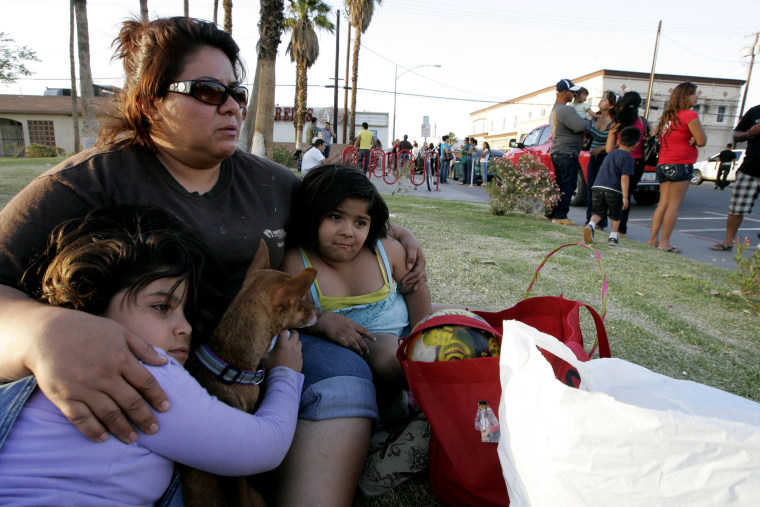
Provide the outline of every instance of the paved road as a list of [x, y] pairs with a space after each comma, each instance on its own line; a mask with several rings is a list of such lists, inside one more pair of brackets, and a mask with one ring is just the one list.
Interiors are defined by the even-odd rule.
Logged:
[[[705, 182], [697, 186], [691, 185], [681, 209], [675, 231], [672, 236], [672, 243], [682, 249], [684, 256], [698, 261], [723, 267], [733, 270], [736, 266], [733, 257], [734, 251], [724, 252], [716, 252], [709, 249], [711, 245], [720, 241], [725, 237], [725, 226], [728, 206], [732, 185], [723, 191], [715, 190], [712, 182]], [[405, 181], [405, 195], [450, 200], [486, 202], [488, 199], [483, 188], [475, 186], [465, 186], [453, 181], [447, 185], [441, 185], [439, 190], [428, 191], [425, 184], [415, 187]], [[629, 223], [628, 239], [645, 243], [649, 237], [654, 206], [639, 206], [633, 203]], [[751, 213], [745, 217], [738, 234], [739, 238], [749, 237], [753, 245], [757, 245], [757, 235], [760, 231], [760, 202]], [[585, 208], [572, 207], [569, 215], [572, 220], [581, 224], [585, 223]], [[371, 178], [382, 193], [390, 193], [393, 188], [376, 178]]]

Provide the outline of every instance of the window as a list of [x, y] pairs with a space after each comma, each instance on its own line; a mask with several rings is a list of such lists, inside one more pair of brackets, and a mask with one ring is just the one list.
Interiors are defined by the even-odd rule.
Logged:
[[544, 144], [548, 142], [548, 141], [551, 136], [551, 127], [544, 127], [539, 138], [538, 144]]
[[725, 123], [726, 119], [726, 106], [718, 106], [718, 111], [716, 117], [716, 123], [721, 123], [719, 124]]
[[517, 126], [517, 115], [513, 115], [513, 128], [516, 128]]
[[533, 146], [539, 144], [538, 142], [541, 131], [541, 129], [537, 129], [532, 131], [524, 138], [523, 142], [525, 146]]
[[503, 120], [502, 126], [502, 130], [506, 130], [506, 117], [504, 117]]
[[541, 117], [545, 117], [546, 115], [546, 110], [547, 109], [543, 108], [541, 110]]
[[28, 122], [29, 136], [30, 144], [36, 144], [46, 146], [52, 148], [56, 147], [54, 127], [54, 122], [45, 120], [29, 120]]
[[532, 119], [533, 112], [531, 111], [529, 111], [528, 114], [528, 119]]

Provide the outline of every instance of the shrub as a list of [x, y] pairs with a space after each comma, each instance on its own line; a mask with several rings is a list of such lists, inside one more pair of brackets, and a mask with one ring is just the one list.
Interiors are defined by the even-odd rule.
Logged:
[[736, 243], [737, 249], [734, 259], [737, 264], [737, 269], [729, 275], [729, 282], [733, 285], [738, 288], [742, 295], [752, 297], [753, 301], [757, 301], [755, 297], [760, 295], [760, 242], [757, 246], [755, 250], [746, 257], [742, 254], [750, 248], [750, 240], [747, 238], [742, 242], [737, 239]]
[[51, 147], [36, 144], [30, 144], [25, 151], [25, 157], [30, 158], [36, 158], [55, 157], [65, 155], [65, 151], [62, 147], [50, 148]]
[[490, 199], [491, 210], [494, 215], [503, 215], [508, 212], [519, 211], [526, 213], [546, 212], [550, 209], [559, 201], [560, 193], [553, 176], [537, 157], [532, 155], [523, 155], [516, 163], [504, 158], [491, 158], [489, 164], [489, 171], [495, 174], [494, 178], [484, 186]]
[[293, 152], [281, 145], [275, 145], [274, 150], [273, 157], [273, 161], [292, 169], [295, 169], [296, 165], [293, 156]]

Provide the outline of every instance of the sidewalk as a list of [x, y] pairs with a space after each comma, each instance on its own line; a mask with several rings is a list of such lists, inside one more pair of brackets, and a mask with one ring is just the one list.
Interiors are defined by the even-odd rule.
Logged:
[[[735, 269], [736, 265], [733, 259], [734, 252], [715, 252], [710, 250], [710, 246], [715, 244], [716, 240], [696, 235], [680, 232], [676, 230], [673, 234], [673, 243], [679, 246], [684, 254], [677, 254], [696, 261], [721, 267], [731, 270]], [[463, 185], [456, 181], [452, 180], [447, 185], [440, 185], [439, 190], [428, 191], [426, 184], [414, 186], [406, 179], [402, 184], [402, 193], [397, 195], [438, 199], [477, 202], [489, 202], [484, 188], [477, 186]], [[646, 243], [650, 235], [649, 219], [629, 219], [629, 228], [627, 238], [620, 241], [624, 244], [626, 240]], [[580, 225], [567, 228], [577, 231], [578, 241], [582, 242], [583, 238], [582, 227], [585, 221], [585, 208], [579, 207], [571, 207], [569, 214], [570, 219]], [[382, 194], [390, 194], [394, 187], [386, 184], [382, 179], [373, 177], [371, 180]], [[597, 242], [601, 248], [608, 248], [606, 244], [607, 234], [601, 232]]]

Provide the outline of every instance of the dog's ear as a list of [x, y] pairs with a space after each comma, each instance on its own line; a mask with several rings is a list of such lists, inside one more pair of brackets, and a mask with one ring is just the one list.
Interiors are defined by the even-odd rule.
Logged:
[[248, 267], [247, 275], [251, 274], [252, 272], [264, 269], [270, 269], [269, 255], [268, 248], [264, 240], [265, 239], [261, 239], [258, 248], [249, 268]]
[[277, 287], [273, 296], [273, 303], [276, 309], [280, 306], [286, 307], [295, 305], [298, 301], [308, 293], [311, 285], [316, 277], [318, 271], [314, 268], [306, 268], [298, 274], [284, 282]]

